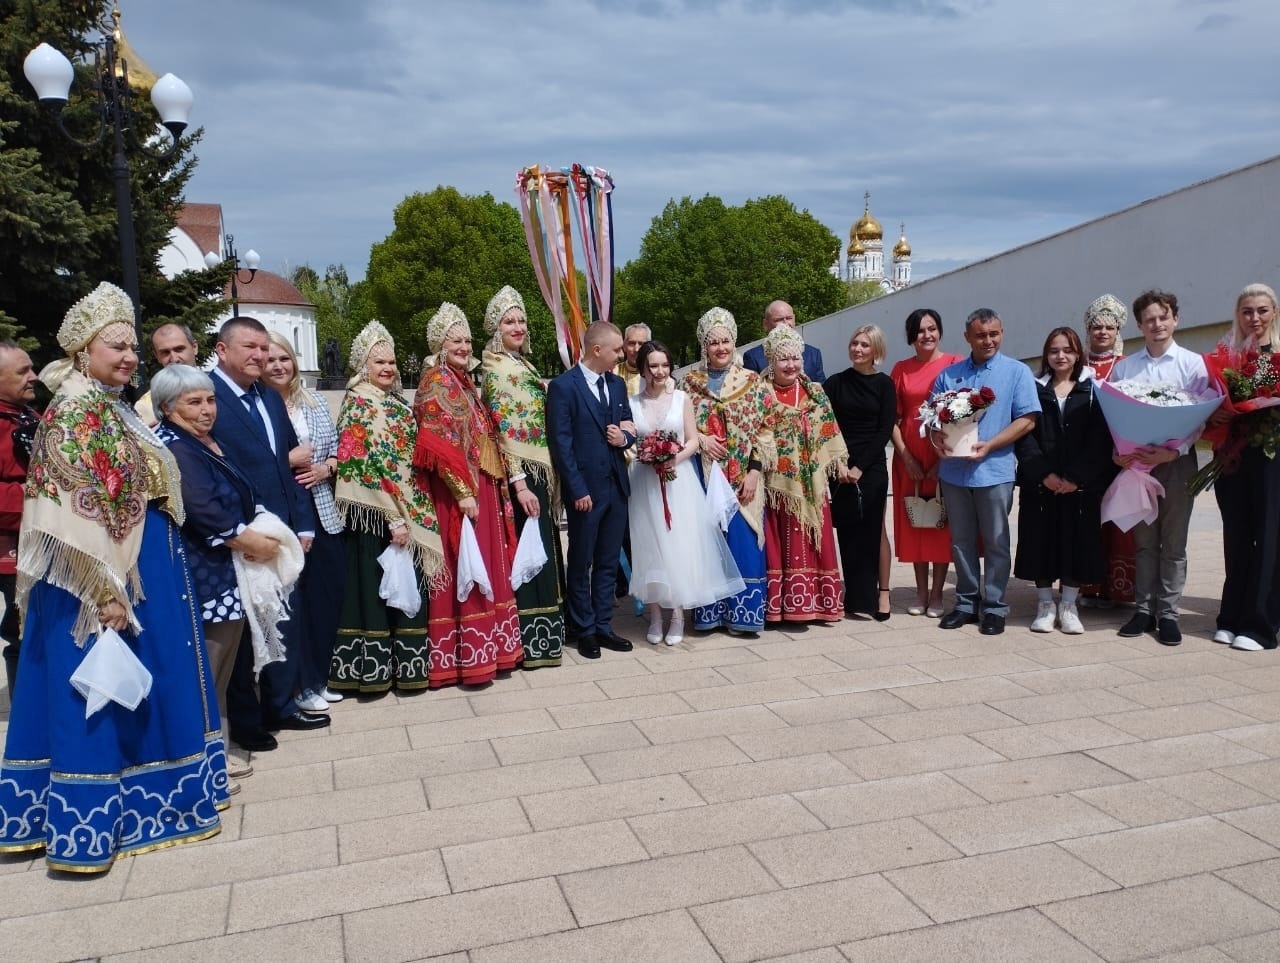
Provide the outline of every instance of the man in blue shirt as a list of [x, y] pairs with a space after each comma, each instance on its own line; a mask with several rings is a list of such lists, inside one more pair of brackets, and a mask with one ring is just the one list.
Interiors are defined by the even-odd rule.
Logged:
[[[1010, 518], [1016, 466], [1013, 443], [1033, 429], [1041, 410], [1031, 370], [1023, 363], [1000, 354], [1003, 332], [1002, 322], [993, 310], [984, 308], [972, 312], [966, 320], [964, 337], [971, 349], [971, 357], [945, 368], [933, 385], [932, 394], [959, 388], [991, 388], [996, 396], [978, 425], [978, 440], [969, 456], [948, 456], [942, 433], [935, 433], [934, 441], [944, 453], [938, 472], [950, 524], [953, 560], [956, 570], [956, 605], [938, 624], [946, 630], [981, 621], [980, 632], [986, 636], [1003, 633], [1008, 612], [1005, 592], [1010, 573]], [[986, 560], [983, 570], [978, 547], [980, 538]]]

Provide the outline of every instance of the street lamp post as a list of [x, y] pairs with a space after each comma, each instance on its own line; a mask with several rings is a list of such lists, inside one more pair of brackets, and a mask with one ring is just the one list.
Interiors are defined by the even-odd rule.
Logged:
[[179, 137], [186, 128], [193, 98], [190, 88], [172, 73], [164, 74], [151, 89], [151, 99], [171, 139], [167, 145], [156, 150], [138, 135], [131, 87], [128, 79], [127, 64], [120, 56], [120, 10], [113, 6], [110, 20], [98, 24], [104, 36], [93, 46], [98, 129], [89, 139], [78, 138], [64, 126], [62, 111], [68, 102], [75, 69], [65, 55], [43, 42], [24, 59], [24, 72], [42, 104], [53, 114], [59, 131], [72, 143], [86, 149], [101, 143], [110, 130], [114, 149], [112, 168], [115, 189], [123, 287], [135, 305], [134, 327], [139, 346], [138, 372], [142, 391], [146, 388], [147, 377], [143, 360], [138, 259], [133, 221], [128, 162], [125, 151], [125, 132], [129, 132], [135, 147], [153, 158], [163, 159], [173, 155], [180, 147]]
[[[226, 234], [224, 240], [226, 253], [224, 258], [232, 263], [232, 270], [230, 282], [230, 289], [232, 304], [232, 317], [239, 317], [237, 281], [240, 269], [240, 260], [235, 248], [233, 235]], [[249, 272], [249, 278], [240, 282], [246, 285], [251, 284], [257, 272], [260, 262], [260, 257], [255, 250], [249, 249], [244, 256], [244, 266]], [[211, 269], [221, 262], [217, 254], [210, 251], [204, 258], [205, 266]]]

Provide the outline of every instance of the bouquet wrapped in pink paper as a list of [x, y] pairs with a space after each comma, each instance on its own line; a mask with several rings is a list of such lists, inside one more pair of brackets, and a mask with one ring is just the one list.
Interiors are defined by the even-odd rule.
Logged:
[[[1195, 393], [1165, 382], [1120, 381], [1116, 382], [1095, 382], [1096, 396], [1105, 416], [1118, 453], [1125, 456], [1146, 445], [1177, 447], [1194, 438], [1221, 402], [1222, 396], [1216, 389]], [[1129, 531], [1140, 522], [1154, 523], [1159, 511], [1158, 499], [1165, 494], [1164, 486], [1150, 474], [1151, 466], [1135, 462], [1117, 476], [1103, 496], [1101, 507], [1101, 520], [1114, 522], [1122, 531]]]

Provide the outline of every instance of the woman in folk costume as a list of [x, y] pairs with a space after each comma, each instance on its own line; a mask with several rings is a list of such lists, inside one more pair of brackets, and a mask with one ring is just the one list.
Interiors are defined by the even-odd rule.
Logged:
[[803, 375], [804, 340], [799, 330], [780, 324], [765, 339], [763, 347], [768, 366], [762, 376], [771, 382], [775, 401], [772, 422], [777, 452], [776, 468], [765, 473], [766, 505], [764, 517], [767, 582], [766, 621], [839, 621], [843, 616], [843, 589], [833, 532], [828, 483], [830, 477], [845, 477], [848, 452], [824, 388]]
[[718, 306], [703, 314], [696, 328], [703, 361], [687, 373], [679, 387], [688, 394], [694, 407], [702, 457], [696, 461], [705, 486], [711, 481], [712, 466], [719, 464], [740, 505], [729, 524], [726, 539], [745, 584], [744, 591], [694, 611], [694, 628], [704, 631], [720, 627], [747, 634], [759, 633], [764, 627], [766, 591], [763, 514], [765, 501], [763, 473], [774, 468], [776, 453], [771, 424], [774, 399], [766, 381], [744, 367], [736, 351], [737, 327], [732, 314]]
[[443, 556], [435, 510], [426, 492], [415, 485], [411, 464], [417, 430], [411, 410], [401, 394], [393, 339], [382, 324], [374, 320], [363, 329], [352, 344], [349, 365], [353, 371], [338, 418], [336, 506], [343, 522], [346, 547], [346, 588], [338, 624], [337, 639], [329, 669], [328, 687], [336, 691], [383, 692], [393, 687], [409, 690], [428, 687], [428, 638], [419, 612], [411, 616], [387, 604], [378, 594], [383, 572], [378, 559], [390, 544], [409, 549], [424, 600], [429, 583], [442, 572]]
[[[1107, 522], [1102, 524], [1102, 539], [1106, 557], [1106, 580], [1101, 585], [1081, 586], [1079, 600], [1080, 607], [1109, 607], [1115, 603], [1133, 603], [1136, 572], [1134, 533], [1121, 531], [1114, 523]], [[1094, 381], [1108, 381], [1116, 363], [1123, 359], [1122, 331], [1127, 319], [1127, 310], [1124, 304], [1111, 294], [1104, 294], [1093, 301], [1084, 312], [1087, 355], [1086, 365], [1092, 369]]]
[[[219, 810], [227, 805], [228, 785], [217, 704], [200, 625], [201, 617], [179, 530], [184, 515], [178, 471], [172, 455], [123, 400], [122, 391], [138, 366], [133, 304], [122, 290], [105, 282], [71, 308], [57, 334], [68, 359], [47, 366], [40, 377], [56, 393], [36, 433], [25, 492], [16, 589], [25, 620], [20, 669], [24, 684], [14, 695], [0, 777], [0, 853], [44, 849], [50, 869], [84, 873], [105, 872], [116, 858], [205, 838], [220, 832]], [[117, 631], [131, 655], [123, 660], [150, 673], [151, 688], [134, 710], [114, 700], [86, 715], [99, 691], [123, 680], [119, 672], [96, 673], [84, 696], [71, 679], [100, 645], [99, 633], [108, 628]]]
[[507, 474], [516, 531], [521, 533], [529, 522], [536, 526], [548, 560], [539, 573], [516, 590], [525, 669], [560, 665], [565, 634], [565, 617], [561, 586], [565, 578], [557, 520], [561, 511], [557, 480], [552, 469], [545, 428], [545, 389], [538, 373], [527, 357], [529, 350], [528, 324], [522, 295], [506, 285], [490, 300], [485, 315], [485, 332], [492, 336], [483, 353], [483, 398], [491, 412]]
[[[516, 541], [503, 462], [492, 417], [469, 373], [472, 356], [470, 327], [461, 309], [446, 301], [427, 324], [428, 350], [436, 357], [428, 359], [413, 405], [419, 433], [413, 455], [419, 485], [426, 487], [438, 512], [444, 555], [441, 586], [429, 597], [427, 626], [431, 652], [430, 683], [433, 687], [451, 684], [483, 684], [521, 664], [523, 653], [518, 613], [509, 578]], [[471, 522], [488, 583], [488, 593], [477, 583], [459, 601], [457, 577], [464, 518]]]

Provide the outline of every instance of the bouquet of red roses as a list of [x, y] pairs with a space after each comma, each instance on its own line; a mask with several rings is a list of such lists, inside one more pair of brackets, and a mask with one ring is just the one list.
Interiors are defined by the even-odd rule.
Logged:
[[929, 432], [940, 432], [945, 438], [944, 457], [965, 456], [971, 454], [974, 443], [978, 440], [977, 425], [996, 399], [995, 391], [987, 385], [980, 388], [962, 387], [941, 392], [930, 397], [919, 406], [918, 413], [921, 423], [920, 431], [921, 437], [929, 437]]
[[1274, 458], [1280, 443], [1280, 353], [1234, 350], [1221, 343], [1214, 353], [1204, 356], [1210, 379], [1225, 393], [1223, 407], [1233, 416], [1229, 422], [1208, 427], [1202, 435], [1214, 445], [1214, 459], [1195, 476], [1189, 486], [1193, 494], [1199, 494], [1225, 472], [1232, 473], [1238, 466], [1241, 455], [1246, 447], [1260, 448], [1267, 458]]
[[646, 435], [641, 439], [636, 452], [637, 461], [651, 466], [658, 475], [662, 495], [665, 521], [669, 531], [671, 526], [671, 517], [666, 494], [666, 482], [676, 480], [675, 466], [671, 463], [683, 447], [676, 434], [670, 431], [655, 431]]

